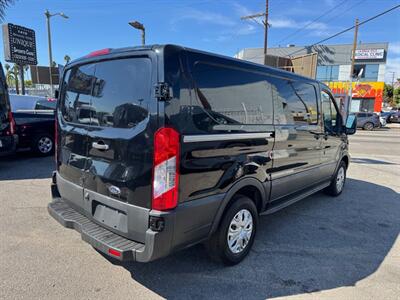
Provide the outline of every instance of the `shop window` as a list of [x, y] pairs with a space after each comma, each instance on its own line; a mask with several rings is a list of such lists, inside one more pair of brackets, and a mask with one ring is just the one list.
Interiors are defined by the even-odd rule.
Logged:
[[317, 66], [317, 80], [324, 81], [337, 81], [339, 76], [339, 66], [337, 65], [334, 65], [330, 66]]
[[359, 78], [360, 81], [377, 81], [379, 68], [379, 64], [357, 64], [354, 66], [353, 77], [353, 78], [357, 78], [361, 71], [362, 69], [362, 73]]

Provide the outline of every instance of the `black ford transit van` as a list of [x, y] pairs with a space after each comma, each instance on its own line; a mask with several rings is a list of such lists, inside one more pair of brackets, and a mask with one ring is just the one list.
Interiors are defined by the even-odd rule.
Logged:
[[100, 251], [117, 259], [147, 262], [200, 242], [205, 242], [211, 255], [227, 264], [237, 264], [248, 254], [254, 240], [259, 215], [276, 211], [322, 189], [336, 197], [342, 192], [349, 163], [347, 134], [355, 133], [355, 123], [352, 119], [347, 129], [329, 88], [317, 81], [276, 69], [231, 58], [173, 45], [164, 45], [116, 49], [106, 49], [94, 52], [69, 64], [64, 70], [60, 87], [56, 121], [56, 155], [57, 169], [53, 177], [52, 192], [53, 200], [48, 207], [50, 214], [64, 226], [79, 231], [84, 240]]
[[11, 109], [6, 79], [1, 62], [0, 64], [0, 157], [14, 153], [16, 149], [18, 138], [16, 131], [15, 121], [12, 114]]

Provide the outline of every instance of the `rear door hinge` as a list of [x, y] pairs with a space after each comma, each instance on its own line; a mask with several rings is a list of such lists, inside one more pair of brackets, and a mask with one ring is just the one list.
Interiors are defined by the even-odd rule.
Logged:
[[163, 82], [160, 82], [156, 84], [154, 88], [155, 93], [155, 97], [159, 100], [164, 101], [169, 101], [172, 97], [172, 89], [167, 83]]

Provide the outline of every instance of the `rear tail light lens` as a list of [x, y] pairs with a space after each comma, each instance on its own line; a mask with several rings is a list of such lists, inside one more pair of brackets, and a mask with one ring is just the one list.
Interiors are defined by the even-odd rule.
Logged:
[[109, 54], [111, 50], [110, 48], [105, 48], [107, 49], [103, 49], [95, 51], [92, 52], [87, 55], [86, 58], [94, 57], [104, 55]]
[[15, 121], [13, 117], [12, 112], [9, 112], [8, 115], [9, 122], [10, 126], [10, 130], [9, 131], [10, 135], [16, 134], [15, 133], [16, 126]]
[[160, 129], [155, 133], [154, 142], [154, 154], [153, 177], [153, 185], [152, 208], [158, 210], [169, 210], [174, 208], [177, 206], [178, 196], [179, 170], [179, 159], [180, 147], [179, 134], [175, 129], [166, 127]]
[[57, 148], [58, 142], [58, 125], [57, 114], [55, 111], [55, 116], [54, 131], [55, 135], [54, 133], [54, 145], [55, 149], [54, 154], [55, 152], [55, 157], [56, 167], [58, 166], [57, 159], [57, 152], [58, 146]]

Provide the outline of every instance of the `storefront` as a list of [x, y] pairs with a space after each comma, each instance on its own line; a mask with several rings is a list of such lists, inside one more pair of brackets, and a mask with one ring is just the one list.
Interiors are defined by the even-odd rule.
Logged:
[[[352, 101], [350, 107], [350, 112], [380, 112], [382, 106], [383, 96], [384, 82], [357, 82], [352, 84]], [[343, 100], [348, 94], [349, 82], [326, 82], [331, 89], [334, 94], [335, 98], [339, 100], [338, 102], [343, 106]]]

